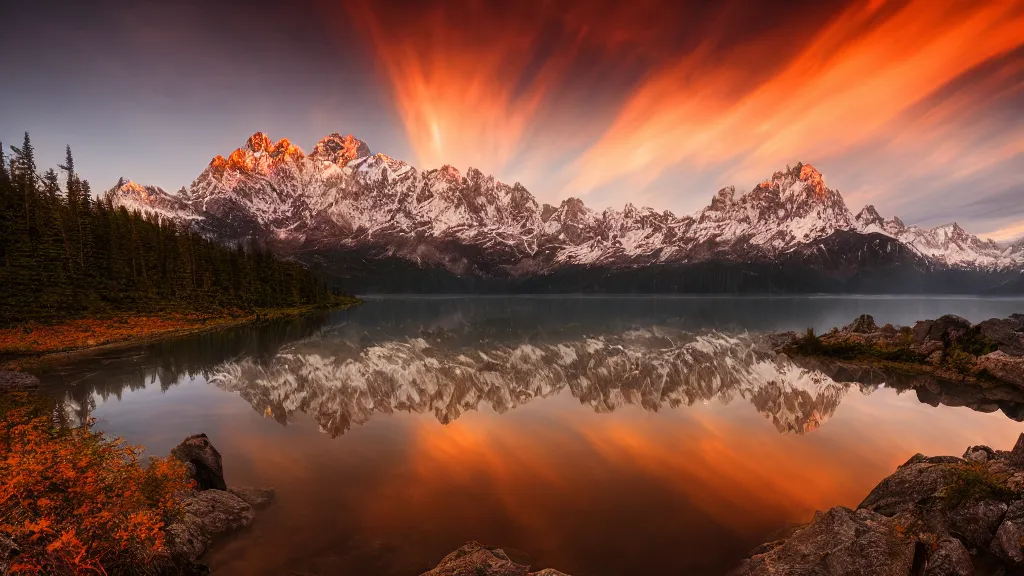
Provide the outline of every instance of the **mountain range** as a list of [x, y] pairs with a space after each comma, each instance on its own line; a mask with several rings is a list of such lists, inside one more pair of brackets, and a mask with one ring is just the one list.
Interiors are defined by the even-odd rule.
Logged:
[[775, 173], [743, 195], [730, 186], [715, 193], [708, 206], [694, 214], [681, 216], [633, 205], [596, 212], [574, 197], [555, 205], [541, 204], [521, 184], [508, 185], [471, 167], [464, 175], [451, 165], [424, 171], [380, 153], [374, 155], [363, 140], [334, 133], [321, 140], [308, 155], [285, 138], [274, 143], [266, 134], [256, 133], [226, 158], [217, 155], [189, 187], [174, 193], [126, 180], [106, 193], [114, 204], [171, 219], [228, 242], [255, 241], [277, 253], [316, 265], [342, 286], [354, 292], [890, 292], [1024, 293], [1024, 241], [1005, 246], [971, 235], [955, 223], [930, 229], [905, 224], [898, 218], [883, 218], [872, 205], [854, 215], [814, 167], [801, 163]]

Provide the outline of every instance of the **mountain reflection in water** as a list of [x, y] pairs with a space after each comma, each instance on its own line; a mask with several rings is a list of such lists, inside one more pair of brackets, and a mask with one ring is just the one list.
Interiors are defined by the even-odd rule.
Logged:
[[402, 411], [433, 414], [444, 425], [485, 403], [500, 414], [532, 400], [552, 396], [567, 388], [576, 399], [601, 414], [630, 403], [654, 411], [716, 400], [725, 404], [738, 400], [746, 401], [772, 422], [780, 433], [802, 433], [816, 428], [833, 413], [851, 384], [839, 384], [819, 371], [801, 368], [785, 356], [775, 354], [762, 338], [750, 334], [728, 335], [717, 332], [694, 334], [668, 328], [653, 328], [555, 342], [513, 343], [486, 342], [464, 347], [443, 338], [424, 337], [385, 341], [362, 348], [357, 342], [315, 338], [290, 345], [265, 363], [252, 358], [225, 363], [212, 370], [208, 381], [226, 390], [239, 393], [257, 411], [285, 423], [295, 410], [310, 414], [331, 437], [343, 434], [354, 424], [365, 424], [375, 413]]
[[609, 576], [640, 573], [723, 574], [754, 547], [791, 522], [806, 522], [816, 510], [836, 505], [855, 506], [879, 480], [916, 452], [955, 455], [971, 444], [1008, 449], [1019, 433], [1024, 402], [1018, 389], [976, 387], [838, 362], [786, 358], [773, 353], [768, 330], [823, 329], [867, 312], [883, 322], [903, 323], [952, 311], [976, 321], [1020, 310], [1020, 300], [550, 298], [378, 299], [350, 312], [244, 327], [124, 350], [109, 350], [56, 367], [42, 378], [70, 425], [95, 416], [98, 428], [163, 456], [186, 435], [205, 431], [223, 455], [228, 484], [276, 486], [280, 501], [262, 512], [253, 526], [214, 549], [207, 558], [216, 574], [247, 576], [297, 573], [407, 575], [431, 569], [441, 557], [471, 539], [526, 551], [538, 566], [551, 566], [577, 576]]

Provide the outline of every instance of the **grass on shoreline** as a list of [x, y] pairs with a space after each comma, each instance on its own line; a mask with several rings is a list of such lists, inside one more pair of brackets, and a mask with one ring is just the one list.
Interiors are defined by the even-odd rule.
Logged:
[[45, 356], [125, 343], [139, 343], [164, 338], [214, 330], [255, 322], [302, 315], [324, 310], [348, 308], [361, 302], [353, 297], [340, 297], [327, 305], [247, 310], [228, 310], [206, 313], [182, 312], [144, 313], [75, 318], [55, 323], [28, 322], [13, 326], [0, 327], [0, 369], [18, 368], [19, 360], [34, 359]]

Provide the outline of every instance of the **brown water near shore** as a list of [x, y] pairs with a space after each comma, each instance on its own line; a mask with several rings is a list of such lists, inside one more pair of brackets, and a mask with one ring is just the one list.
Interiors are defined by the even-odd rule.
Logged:
[[912, 390], [826, 380], [763, 352], [756, 333], [772, 325], [785, 330], [851, 317], [849, 306], [875, 315], [879, 321], [903, 322], [899, 310], [928, 306], [969, 316], [999, 316], [1023, 307], [1020, 301], [894, 303], [875, 300], [818, 302], [661, 302], [516, 300], [460, 303], [396, 299], [374, 302], [318, 322], [247, 328], [83, 360], [44, 375], [44, 387], [62, 402], [67, 419], [97, 416], [97, 427], [163, 454], [189, 433], [206, 432], [223, 455], [228, 484], [276, 486], [279, 501], [259, 515], [254, 526], [219, 545], [206, 558], [217, 574], [417, 574], [469, 539], [526, 551], [538, 567], [552, 567], [577, 576], [669, 572], [718, 575], [774, 532], [837, 504], [855, 506], [880, 479], [915, 453], [957, 454], [973, 443], [1008, 449], [1024, 427], [997, 407], [929, 406]]

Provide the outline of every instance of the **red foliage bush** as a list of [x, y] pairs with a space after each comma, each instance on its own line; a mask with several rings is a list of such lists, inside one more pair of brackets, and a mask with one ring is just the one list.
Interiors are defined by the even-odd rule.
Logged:
[[11, 402], [0, 408], [0, 531], [13, 542], [16, 552], [9, 567], [12, 574], [143, 574], [157, 571], [162, 562], [168, 562], [164, 528], [180, 513], [173, 494], [191, 487], [183, 464], [173, 458], [152, 458], [146, 467], [140, 461], [141, 447], [126, 445], [121, 438], [108, 439], [88, 425], [73, 429], [58, 429], [48, 414], [24, 394], [21, 402]]

